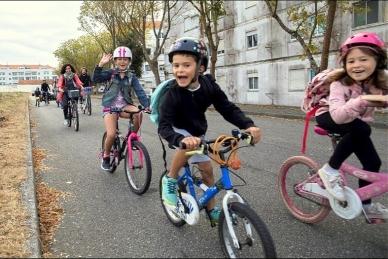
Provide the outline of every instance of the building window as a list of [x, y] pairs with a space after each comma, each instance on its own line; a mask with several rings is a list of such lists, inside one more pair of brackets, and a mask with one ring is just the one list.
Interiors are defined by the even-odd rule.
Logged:
[[305, 70], [304, 68], [298, 69], [300, 68], [289, 69], [289, 78], [288, 83], [289, 81], [289, 85], [288, 87], [289, 91], [303, 91], [307, 85], [305, 77], [306, 75]]
[[250, 48], [254, 47], [258, 45], [257, 36], [256, 32], [255, 34], [247, 35], [247, 47]]
[[164, 65], [159, 65], [159, 69], [160, 71], [164, 71]]
[[249, 77], [248, 80], [248, 84], [249, 88], [247, 89], [252, 90], [256, 91], [259, 90], [258, 85], [258, 77]]
[[378, 22], [379, 5], [379, 1], [363, 0], [353, 4], [353, 27], [356, 27], [365, 25]]
[[145, 71], [151, 71], [151, 70], [149, 65], [145, 65]]

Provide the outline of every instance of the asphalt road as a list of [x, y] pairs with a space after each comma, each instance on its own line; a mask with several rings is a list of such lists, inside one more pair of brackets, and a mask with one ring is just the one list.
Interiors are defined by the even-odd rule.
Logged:
[[[48, 167], [42, 178], [49, 186], [68, 193], [67, 197], [61, 201], [65, 214], [56, 234], [52, 247], [55, 257], [93, 257], [97, 258], [128, 257], [223, 257], [216, 228], [211, 228], [202, 211], [199, 224], [195, 226], [174, 227], [166, 218], [159, 201], [159, 179], [163, 169], [162, 151], [155, 127], [146, 117], [143, 124], [142, 133], [143, 140], [149, 151], [152, 160], [153, 176], [149, 191], [142, 196], [137, 196], [130, 191], [124, 175], [122, 163], [114, 174], [102, 173], [98, 156], [101, 146], [101, 138], [104, 131], [100, 108], [100, 100], [94, 100], [92, 116], [80, 115], [80, 132], [62, 125], [63, 119], [62, 111], [53, 104], [31, 108], [31, 119], [37, 123], [35, 145], [46, 150], [48, 157], [44, 162]], [[303, 121], [278, 118], [262, 117], [251, 115], [257, 125], [263, 129], [263, 140], [253, 148], [244, 149], [240, 154], [244, 165], [238, 174], [244, 178], [248, 185], [237, 188], [241, 195], [246, 199], [267, 225], [273, 237], [279, 257], [286, 258], [384, 258], [388, 257], [388, 224], [376, 225], [367, 225], [363, 216], [350, 221], [341, 219], [332, 212], [322, 223], [310, 225], [299, 222], [288, 213], [279, 196], [276, 186], [277, 173], [283, 161], [288, 157], [299, 153]], [[330, 143], [327, 138], [313, 135], [310, 131], [308, 153], [321, 163], [326, 161], [330, 153]], [[382, 167], [386, 172], [388, 167], [387, 129], [373, 129], [373, 140], [383, 161]], [[229, 133], [233, 126], [227, 123], [217, 113], [208, 112], [209, 137]], [[388, 207], [388, 194], [378, 199]], [[123, 131], [127, 125], [122, 119], [119, 126]], [[234, 178], [235, 185], [241, 182]], [[357, 164], [355, 158], [350, 159]]]

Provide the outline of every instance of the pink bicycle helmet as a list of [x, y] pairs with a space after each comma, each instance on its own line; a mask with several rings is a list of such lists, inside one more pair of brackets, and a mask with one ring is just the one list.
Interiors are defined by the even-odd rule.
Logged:
[[128, 47], [122, 46], [115, 48], [113, 55], [113, 58], [118, 58], [118, 57], [122, 58], [124, 57], [132, 59], [132, 54], [131, 50]]
[[379, 37], [376, 33], [370, 32], [360, 32], [347, 38], [343, 44], [341, 45], [340, 50], [341, 56], [345, 55], [351, 47], [356, 46], [364, 45], [373, 47], [384, 48], [385, 43]]

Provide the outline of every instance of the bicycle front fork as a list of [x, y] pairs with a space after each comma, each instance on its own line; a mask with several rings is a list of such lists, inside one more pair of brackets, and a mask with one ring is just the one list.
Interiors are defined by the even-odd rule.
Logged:
[[[232, 190], [227, 190], [222, 202], [222, 208], [224, 212], [225, 218], [226, 224], [227, 222], [228, 231], [233, 241], [234, 247], [238, 249], [240, 249], [240, 245], [237, 237], [234, 230], [232, 217], [229, 211], [228, 205], [230, 200], [234, 198], [236, 198], [239, 203], [245, 204], [245, 202], [243, 199], [236, 191]], [[250, 224], [244, 223], [244, 225], [246, 232], [249, 237], [252, 237], [252, 230]]]

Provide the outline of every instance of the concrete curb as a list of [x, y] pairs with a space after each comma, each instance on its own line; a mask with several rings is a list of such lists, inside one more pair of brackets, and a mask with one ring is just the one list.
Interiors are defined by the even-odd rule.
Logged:
[[23, 200], [26, 205], [30, 217], [27, 223], [30, 227], [31, 234], [27, 242], [28, 247], [31, 254], [29, 257], [32, 258], [42, 258], [40, 237], [39, 226], [39, 220], [37, 210], [37, 203], [35, 185], [35, 178], [33, 164], [32, 146], [32, 142], [30, 118], [29, 103], [29, 98], [27, 101], [27, 135], [28, 139], [27, 144], [27, 178], [25, 182], [22, 187], [22, 192]]

